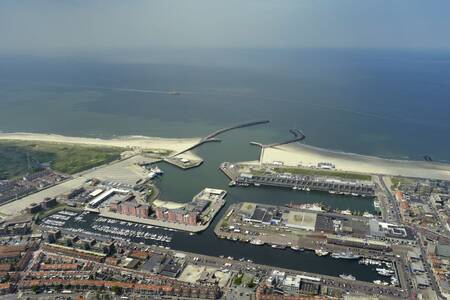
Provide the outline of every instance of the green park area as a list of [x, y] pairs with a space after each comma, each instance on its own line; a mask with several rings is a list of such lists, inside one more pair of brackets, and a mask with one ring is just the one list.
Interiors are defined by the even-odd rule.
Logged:
[[68, 174], [72, 174], [110, 162], [119, 159], [123, 149], [112, 147], [106, 147], [57, 143], [26, 141], [6, 141], [0, 141], [0, 179], [9, 179], [21, 176], [28, 173], [39, 171], [42, 167], [49, 166], [56, 171]]
[[371, 181], [371, 175], [358, 173], [341, 171], [331, 170], [314, 169], [310, 168], [294, 167], [280, 167], [273, 169], [278, 173], [287, 173], [303, 175], [323, 176], [341, 178], [345, 179], [358, 180], [362, 180]]

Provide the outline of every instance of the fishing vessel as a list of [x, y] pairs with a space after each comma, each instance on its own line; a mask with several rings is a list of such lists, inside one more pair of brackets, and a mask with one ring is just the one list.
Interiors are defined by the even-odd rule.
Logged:
[[357, 255], [350, 252], [340, 252], [336, 253], [332, 253], [331, 255], [333, 258], [340, 259], [340, 258], [345, 259], [359, 259], [362, 257], [359, 255]]

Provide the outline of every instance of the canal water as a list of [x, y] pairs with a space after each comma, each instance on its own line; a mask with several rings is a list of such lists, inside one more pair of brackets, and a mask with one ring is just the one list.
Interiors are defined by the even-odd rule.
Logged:
[[[336, 195], [320, 192], [308, 192], [283, 189], [256, 187], [228, 187], [229, 180], [219, 169], [219, 164], [227, 160], [231, 162], [257, 160], [259, 155], [259, 148], [250, 145], [249, 141], [270, 142], [275, 140], [268, 140], [263, 128], [246, 128], [220, 135], [221, 143], [209, 143], [201, 146], [195, 152], [206, 161], [199, 167], [188, 170], [182, 170], [165, 163], [160, 163], [159, 167], [163, 169], [164, 175], [158, 180], [157, 184], [161, 190], [160, 199], [184, 202], [190, 202], [193, 196], [205, 187], [218, 188], [227, 190], [226, 204], [206, 231], [193, 235], [183, 232], [164, 232], [172, 237], [171, 243], [160, 243], [173, 249], [208, 255], [250, 259], [257, 263], [304, 271], [336, 276], [343, 273], [354, 275], [358, 280], [371, 281], [382, 278], [375, 272], [375, 267], [358, 264], [358, 260], [334, 259], [330, 257], [318, 257], [312, 251], [298, 252], [288, 249], [283, 250], [220, 239], [216, 237], [212, 230], [231, 204], [244, 201], [249, 201], [277, 205], [282, 205], [290, 203], [322, 203], [333, 208], [374, 212], [373, 199]], [[72, 220], [66, 223], [65, 227], [80, 227], [93, 231], [92, 226], [103, 224], [95, 221], [97, 214], [88, 214], [83, 218], [85, 222], [76, 222]], [[151, 244], [156, 242], [141, 238], [131, 237], [132, 242]], [[158, 229], [143, 229], [133, 229], [161, 233]], [[113, 225], [122, 228], [131, 227], [123, 222], [122, 226], [118, 224]]]

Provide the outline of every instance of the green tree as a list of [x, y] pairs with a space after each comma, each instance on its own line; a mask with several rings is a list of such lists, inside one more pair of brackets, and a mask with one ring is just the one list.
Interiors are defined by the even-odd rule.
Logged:
[[40, 287], [38, 286], [33, 286], [32, 289], [33, 293], [37, 294], [40, 290]]
[[121, 288], [117, 286], [113, 286], [111, 289], [113, 293], [117, 295], [121, 295], [122, 293], [122, 288]]

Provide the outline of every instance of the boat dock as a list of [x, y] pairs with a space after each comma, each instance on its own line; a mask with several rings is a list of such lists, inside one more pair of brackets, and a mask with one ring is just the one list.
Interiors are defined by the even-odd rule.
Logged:
[[236, 167], [231, 163], [227, 162], [225, 162], [221, 164], [219, 168], [229, 179], [234, 181], [239, 175], [240, 173], [238, 168], [234, 168]]
[[181, 169], [186, 170], [192, 168], [194, 168], [200, 166], [203, 162], [204, 161], [200, 159], [198, 160], [189, 160], [178, 157], [167, 157], [163, 159], [163, 161], [173, 165]]

